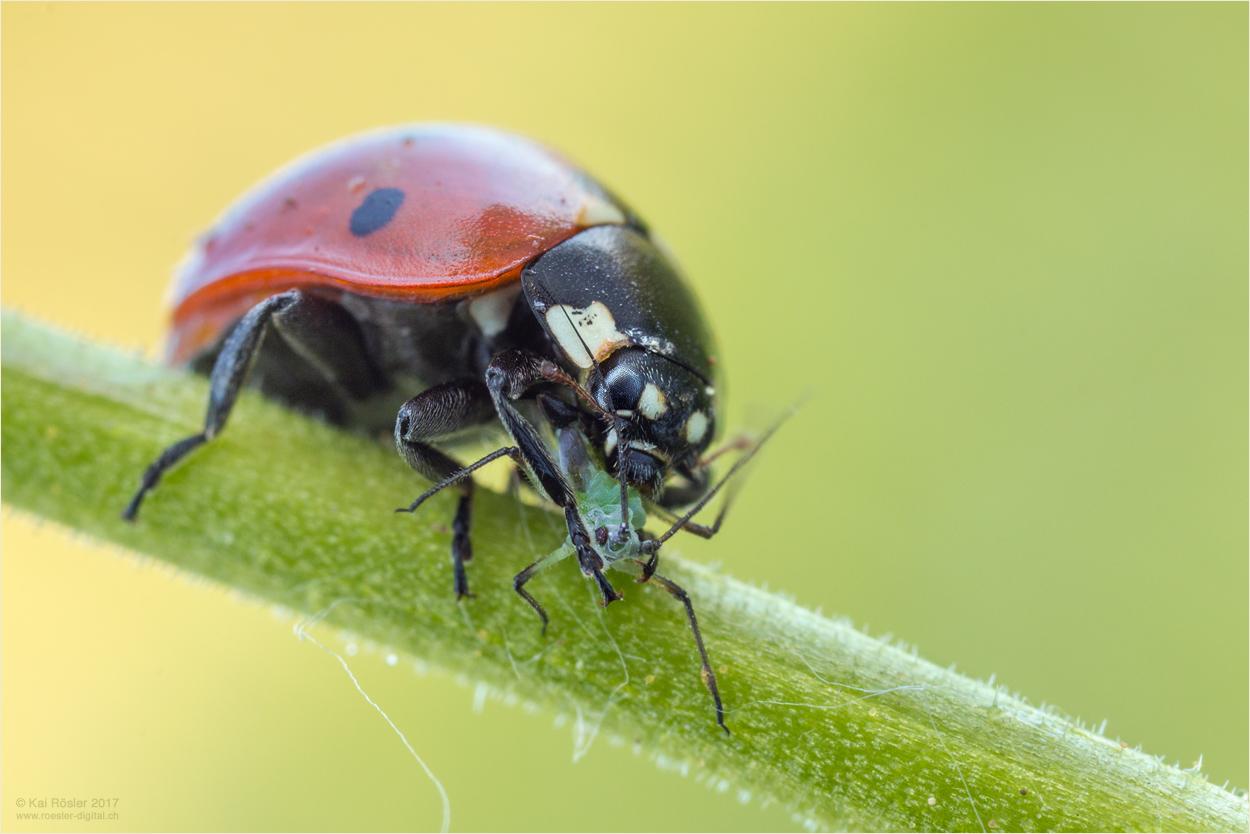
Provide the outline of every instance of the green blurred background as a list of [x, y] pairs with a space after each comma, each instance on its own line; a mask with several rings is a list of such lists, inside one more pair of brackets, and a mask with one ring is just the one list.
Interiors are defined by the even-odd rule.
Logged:
[[[375, 126], [434, 119], [489, 123], [533, 135], [566, 151], [632, 202], [680, 255], [718, 333], [729, 384], [728, 424], [756, 428], [806, 391], [814, 396], [764, 453], [720, 539], [682, 543], [683, 553], [918, 645], [923, 655], [1107, 726], [1107, 734], [1187, 767], [1200, 759], [1213, 782], [1248, 786], [1247, 331], [1247, 8], [1246, 4], [1054, 5], [204, 5], [4, 4], [2, 14], [3, 302], [92, 336], [157, 355], [168, 275], [192, 236], [246, 188], [297, 153]], [[121, 821], [84, 830], [385, 829], [438, 827], [438, 795], [333, 659], [295, 637], [268, 609], [6, 512], [3, 525], [1, 827], [17, 831], [16, 797], [120, 796]], [[456, 829], [769, 829], [795, 826], [781, 809], [746, 806], [603, 739], [574, 765], [569, 725], [492, 702], [475, 715], [472, 686], [361, 647], [351, 666], [448, 787]]]

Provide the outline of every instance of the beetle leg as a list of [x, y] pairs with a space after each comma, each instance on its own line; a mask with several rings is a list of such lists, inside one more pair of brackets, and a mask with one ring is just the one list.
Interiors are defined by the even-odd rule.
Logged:
[[200, 433], [177, 442], [169, 447], [154, 461], [150, 464], [143, 474], [140, 486], [120, 516], [127, 521], [134, 522], [141, 503], [146, 493], [156, 486], [164, 472], [197, 447], [207, 441], [207, 433]]
[[512, 401], [520, 397], [533, 385], [543, 380], [537, 369], [542, 360], [529, 354], [513, 350], [498, 354], [486, 369], [486, 385], [496, 412], [505, 429], [515, 442], [521, 456], [540, 489], [553, 503], [562, 508], [576, 507], [574, 494], [563, 477], [534, 426], [527, 421], [513, 405]]
[[[708, 465], [717, 458], [730, 451], [751, 450], [753, 440], [744, 434], [716, 449], [693, 466], [681, 471], [690, 483], [665, 490], [659, 504], [652, 505], [658, 515], [673, 524], [679, 517], [667, 507], [680, 507], [695, 502], [707, 491], [709, 470]], [[725, 501], [713, 524], [709, 526], [688, 520], [682, 522], [682, 529], [706, 539], [712, 538], [719, 530], [730, 505], [736, 496], [737, 488], [742, 484], [741, 479], [728, 489]]]
[[664, 576], [652, 572], [649, 578], [662, 587], [684, 605], [702, 662], [701, 679], [713, 698], [715, 704], [717, 723], [728, 735], [729, 731], [724, 722], [724, 711], [715, 674], [711, 667], [691, 601], [685, 590]]
[[603, 561], [590, 543], [590, 538], [575, 507], [565, 507], [565, 515], [570, 537], [576, 550], [583, 574], [594, 579], [603, 598], [602, 606], [606, 607], [613, 602], [622, 599], [623, 595], [616, 591], [603, 573], [604, 565]]
[[[446, 488], [460, 483], [469, 477], [476, 470], [504, 456], [512, 457], [517, 463], [518, 468], [521, 464], [518, 447], [503, 447], [488, 454], [471, 464], [460, 469], [450, 476], [436, 484], [412, 502], [409, 506], [397, 508], [395, 512], [414, 513], [418, 507], [431, 497]], [[519, 474], [521, 469], [514, 469], [514, 474]]]
[[[594, 435], [594, 419], [590, 414], [554, 398], [539, 395], [538, 400], [549, 423], [557, 430], [571, 424], [575, 420], [579, 422], [584, 436], [589, 438]], [[619, 418], [599, 405], [582, 386], [548, 360], [539, 367], [544, 379], [564, 385], [572, 389], [578, 398], [590, 406], [594, 411], [613, 425], [619, 433]], [[625, 520], [628, 516], [628, 495], [626, 481], [620, 480], [620, 495], [621, 521], [613, 535], [614, 542], [619, 545], [627, 539], [629, 527]]]
[[[358, 325], [342, 307], [298, 290], [292, 290], [269, 298], [255, 305], [231, 330], [215, 360], [210, 377], [210, 393], [203, 431], [169, 446], [143, 473], [141, 485], [121, 515], [125, 520], [134, 521], [145, 495], [156, 486], [165, 472], [194, 449], [216, 436], [224, 427], [259, 352], [270, 324], [274, 325], [292, 349], [330, 382], [338, 385], [350, 396], [363, 398], [385, 386], [385, 381], [368, 357]], [[317, 345], [333, 345], [331, 350]]]
[[540, 393], [536, 398], [545, 419], [557, 431], [572, 425], [576, 423], [585, 437], [591, 437], [595, 429], [593, 416], [555, 397]]
[[745, 433], [741, 433], [731, 440], [725, 443], [699, 460], [697, 466], [701, 469], [706, 467], [724, 454], [730, 451], [744, 451], [750, 448], [754, 442], [752, 437]]
[[419, 473], [437, 485], [417, 499], [407, 510], [411, 513], [428, 497], [448, 486], [459, 485], [460, 498], [454, 519], [451, 549], [454, 574], [454, 587], [457, 600], [469, 595], [464, 565], [473, 558], [470, 534], [474, 485], [470, 475], [477, 468], [513, 450], [507, 448], [498, 450], [467, 468], [425, 441], [489, 421], [495, 415], [486, 388], [477, 380], [459, 380], [435, 386], [410, 399], [399, 409], [394, 433], [398, 454]]
[[518, 448], [518, 452], [537, 484], [552, 502], [564, 510], [569, 534], [576, 550], [583, 573], [595, 580], [603, 597], [604, 607], [622, 597], [604, 576], [602, 561], [591, 543], [591, 538], [578, 513], [575, 494], [565, 480], [533, 425], [528, 422], [512, 404], [512, 400], [522, 396], [529, 387], [543, 380], [542, 364], [551, 362], [520, 351], [512, 350], [497, 354], [486, 370], [486, 383], [499, 418]]
[[364, 400], [389, 388], [390, 384], [369, 355], [360, 326], [350, 313], [340, 305], [308, 293], [295, 290], [299, 295], [297, 302], [283, 308], [273, 318], [273, 326], [295, 353], [317, 371], [319, 375], [355, 400]]
[[572, 377], [549, 360], [543, 360], [538, 367], [538, 372], [545, 381], [552, 382], [569, 388], [576, 394], [578, 398], [598, 414], [606, 419], [610, 419], [614, 416], [595, 400], [585, 388]]

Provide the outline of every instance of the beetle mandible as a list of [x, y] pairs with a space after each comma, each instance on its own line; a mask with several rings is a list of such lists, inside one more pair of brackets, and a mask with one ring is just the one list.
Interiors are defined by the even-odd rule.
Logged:
[[[571, 162], [530, 140], [484, 127], [415, 124], [352, 137], [302, 157], [271, 176], [235, 203], [198, 242], [176, 274], [169, 361], [211, 376], [204, 431], [171, 445], [149, 466], [123, 515], [130, 522], [166, 470], [223, 430], [241, 387], [250, 380], [264, 395], [345, 426], [375, 431], [392, 426], [398, 452], [413, 469], [436, 484], [407, 508], [409, 512], [443, 487], [459, 490], [451, 547], [455, 597], [471, 596], [464, 565], [471, 557], [472, 471], [507, 455], [564, 514], [580, 569], [597, 583], [605, 606], [621, 597], [604, 574], [608, 567], [628, 568], [641, 582], [654, 580], [685, 605], [702, 658], [702, 679], [715, 700], [718, 726], [725, 727], [717, 684], [686, 591], [655, 572], [660, 545], [681, 528], [709, 538], [719, 530], [724, 511], [707, 527], [690, 520], [759, 446], [755, 444], [714, 488], [708, 478], [709, 447], [717, 429], [716, 361], [711, 332], [671, 257], [633, 210]], [[567, 464], [557, 463], [534, 422], [541, 418], [563, 437], [576, 430], [619, 486], [617, 523], [588, 529]], [[498, 421], [514, 443], [464, 467], [432, 441]], [[631, 488], [662, 511], [694, 505], [658, 538], [632, 528], [627, 505]], [[514, 587], [547, 624], [547, 614], [523, 585], [550, 560], [540, 559], [516, 576]]]

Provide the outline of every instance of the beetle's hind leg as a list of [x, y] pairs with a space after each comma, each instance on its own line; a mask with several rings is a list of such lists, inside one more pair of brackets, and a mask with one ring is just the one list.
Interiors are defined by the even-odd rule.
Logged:
[[404, 510], [414, 511], [426, 498], [445, 487], [456, 486], [461, 494], [454, 519], [451, 551], [457, 600], [470, 595], [464, 565], [471, 560], [473, 554], [470, 537], [474, 486], [471, 473], [483, 464], [514, 451], [505, 447], [468, 467], [463, 467], [453, 458], [429, 444], [429, 440], [491, 421], [496, 416], [487, 387], [477, 380], [457, 380], [430, 388], [405, 403], [398, 413], [395, 426], [395, 439], [398, 452], [413, 469], [437, 484]]
[[203, 431], [169, 446], [144, 472], [140, 486], [123, 512], [121, 518], [133, 522], [147, 493], [157, 485], [164, 473], [197, 447], [214, 438], [224, 427], [272, 325], [295, 355], [292, 361], [304, 360], [329, 388], [351, 398], [363, 399], [386, 388], [385, 379], [369, 357], [358, 324], [341, 306], [298, 290], [293, 290], [268, 298], [254, 306], [231, 330], [213, 364], [210, 379], [210, 393]]

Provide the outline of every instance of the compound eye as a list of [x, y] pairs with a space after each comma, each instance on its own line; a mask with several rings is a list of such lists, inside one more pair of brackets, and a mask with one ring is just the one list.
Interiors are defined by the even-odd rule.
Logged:
[[609, 372], [605, 381], [611, 403], [611, 410], [626, 409], [632, 410], [637, 407], [644, 388], [644, 382], [641, 376], [632, 368], [621, 366]]

